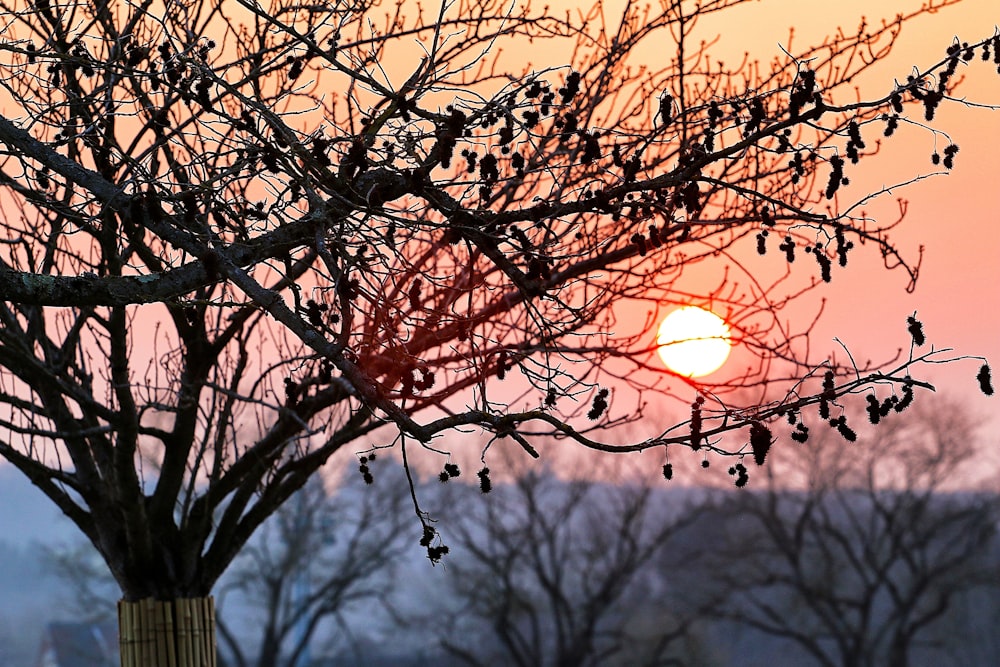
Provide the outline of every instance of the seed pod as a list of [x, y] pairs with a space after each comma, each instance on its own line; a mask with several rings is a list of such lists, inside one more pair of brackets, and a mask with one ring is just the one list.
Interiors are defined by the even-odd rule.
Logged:
[[832, 199], [841, 185], [843, 180], [843, 170], [844, 160], [840, 157], [835, 155], [830, 158], [831, 171], [825, 194], [826, 199]]
[[480, 481], [480, 489], [482, 493], [486, 494], [490, 492], [492, 488], [491, 478], [489, 477], [490, 471], [488, 467], [484, 467], [476, 473]]
[[884, 136], [888, 137], [892, 136], [898, 127], [899, 116], [894, 114], [892, 115], [886, 115], [885, 118], [886, 122], [886, 126], [884, 130]]
[[944, 156], [943, 163], [946, 169], [952, 169], [954, 165], [954, 156], [959, 151], [959, 147], [954, 144], [949, 144], [943, 151]]
[[645, 237], [641, 233], [636, 233], [631, 237], [630, 242], [637, 247], [638, 251], [641, 256], [645, 256], [647, 253], [647, 246]]
[[866, 408], [869, 420], [873, 425], [877, 425], [880, 422], [881, 416], [880, 404], [878, 400], [874, 395], [869, 394], [866, 396], [867, 404]]
[[286, 399], [285, 404], [286, 407], [293, 408], [296, 406], [300, 392], [300, 385], [289, 377], [285, 377], [284, 380]]
[[657, 113], [657, 118], [662, 125], [667, 125], [671, 122], [674, 99], [669, 93], [663, 93], [659, 99], [659, 107]]
[[922, 323], [917, 320], [914, 316], [907, 317], [908, 329], [913, 341], [916, 346], [921, 346], [925, 344], [926, 340], [922, 327]]
[[914, 392], [911, 384], [908, 383], [903, 386], [902, 395], [896, 402], [893, 409], [898, 413], [903, 412], [912, 402], [914, 398]]
[[327, 304], [320, 304], [310, 298], [306, 303], [306, 311], [307, 317], [311, 325], [315, 327], [320, 327], [323, 322], [323, 314], [328, 308]]
[[691, 440], [692, 448], [697, 451], [701, 446], [701, 437], [702, 421], [701, 408], [705, 401], [703, 397], [699, 396], [692, 404], [691, 421]]
[[773, 227], [775, 223], [773, 216], [769, 208], [765, 206], [761, 208], [760, 212], [761, 222], [764, 226]]
[[902, 97], [898, 91], [894, 91], [890, 97], [890, 102], [892, 106], [894, 111], [898, 114], [903, 112], [903, 108]]
[[779, 250], [785, 252], [787, 262], [792, 264], [795, 260], [795, 244], [793, 239], [790, 235], [785, 237], [785, 240], [779, 246]]
[[857, 434], [848, 426], [846, 417], [842, 415], [842, 416], [830, 420], [830, 426], [836, 428], [842, 437], [849, 442], [855, 442], [857, 438]]
[[416, 311], [421, 309], [422, 304], [421, 293], [421, 282], [420, 278], [415, 278], [408, 291], [408, 296], [411, 308]]
[[740, 462], [739, 462], [729, 468], [728, 473], [732, 476], [736, 476], [735, 485], [737, 488], [741, 488], [745, 487], [749, 480], [749, 478], [746, 467]]
[[988, 364], [984, 363], [981, 367], [977, 375], [977, 379], [983, 394], [989, 396], [993, 395], [994, 391], [991, 379], [991, 370]]
[[848, 260], [848, 252], [854, 247], [854, 243], [846, 239], [843, 225], [837, 223], [835, 230], [835, 235], [837, 246], [838, 261], [841, 267], [846, 267]]
[[372, 485], [374, 481], [373, 475], [371, 474], [370, 469], [367, 463], [369, 459], [366, 457], [362, 456], [360, 460], [359, 471], [366, 485]]
[[851, 121], [848, 126], [848, 131], [850, 140], [857, 148], [864, 149], [866, 145], [862, 138], [858, 124], [856, 121]]
[[796, 429], [792, 432], [790, 437], [795, 441], [799, 443], [804, 443], [808, 440], [809, 434], [809, 430], [807, 426], [800, 422], [796, 427]]
[[303, 72], [304, 66], [301, 58], [291, 58], [287, 59], [290, 61], [290, 66], [288, 72], [288, 78], [290, 82], [294, 82]]
[[821, 269], [821, 277], [824, 282], [829, 283], [832, 279], [832, 275], [831, 271], [832, 263], [821, 247], [817, 245], [814, 249], [813, 253]]
[[758, 466], [763, 465], [767, 454], [773, 442], [772, 432], [767, 426], [760, 422], [752, 422], [750, 429], [750, 443], [755, 462]]
[[607, 397], [609, 392], [607, 389], [601, 389], [595, 396], [590, 410], [587, 415], [588, 419], [594, 421], [600, 418], [600, 417], [608, 407]]

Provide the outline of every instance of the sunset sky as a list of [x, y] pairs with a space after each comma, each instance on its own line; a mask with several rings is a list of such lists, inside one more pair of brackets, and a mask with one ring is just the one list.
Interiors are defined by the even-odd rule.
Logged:
[[[812, 349], [838, 351], [837, 336], [858, 359], [885, 359], [907, 341], [906, 318], [916, 310], [932, 345], [954, 348], [956, 355], [985, 355], [995, 369], [1000, 359], [1000, 111], [954, 105], [943, 105], [933, 125], [946, 133], [961, 149], [953, 171], [887, 194], [866, 209], [872, 214], [890, 220], [898, 213], [897, 197], [908, 200], [908, 216], [891, 238], [913, 260], [924, 246], [923, 266], [916, 290], [908, 295], [904, 273], [883, 271], [878, 253], [860, 252], [824, 291], [815, 293], [801, 304], [808, 313], [820, 295], [827, 298], [826, 310], [812, 339]], [[746, 51], [763, 63], [780, 54], [779, 45], [788, 45], [789, 29], [794, 26], [793, 49], [817, 43], [839, 26], [853, 32], [864, 15], [871, 26], [921, 7], [920, 1], [866, 2], [855, 0], [835, 3], [765, 0], [728, 10], [699, 24], [703, 39], [719, 38], [712, 55], [737, 61]], [[914, 66], [926, 67], [938, 61], [955, 36], [970, 43], [992, 35], [1000, 18], [994, 0], [968, 0], [906, 23], [894, 53], [857, 83], [864, 98], [890, 91], [894, 79], [904, 79]], [[934, 144], [925, 132], [910, 142], [891, 141], [855, 185], [874, 190], [917, 174], [936, 171], [929, 159]], [[995, 401], [979, 394], [975, 380], [978, 362], [969, 361], [923, 370], [942, 393], [968, 397], [972, 407], [986, 418], [997, 412]], [[992, 65], [974, 62], [960, 91], [971, 103], [1000, 102], [1000, 78]]]
[[[953, 104], [942, 107], [934, 126], [946, 131], [961, 149], [954, 172], [904, 188], [897, 195], [909, 201], [908, 217], [894, 238], [914, 258], [921, 244], [925, 247], [923, 267], [915, 293], [905, 293], [905, 276], [881, 271], [879, 257], [866, 256], [831, 285], [827, 311], [813, 344], [820, 345], [837, 335], [859, 356], [880, 357], [905, 341], [905, 318], [917, 310], [931, 344], [954, 348], [957, 354], [986, 355], [994, 368], [1000, 363], [1000, 122], [1000, 111], [960, 107]], [[738, 34], [723, 32], [723, 42], [739, 41], [766, 57], [767, 43], [783, 39], [792, 24], [806, 44], [838, 23], [852, 29], [865, 14], [871, 23], [920, 7], [920, 2], [863, 2], [855, 0], [836, 3], [835, 14], [830, 3], [777, 0], [745, 6]], [[993, 0], [967, 0], [929, 16], [920, 17], [905, 26], [897, 49], [879, 69], [879, 77], [868, 77], [859, 86], [889, 85], [894, 77], [905, 77], [914, 64], [924, 67], [937, 61], [956, 34], [963, 41], [975, 41], [993, 34], [1000, 16]], [[941, 392], [968, 395], [977, 410], [997, 414], [996, 404], [977, 393], [974, 376], [979, 364], [966, 362], [930, 371]], [[908, 147], [896, 142], [875, 162], [888, 168], [901, 167], [899, 173], [932, 172], [926, 136]], [[971, 103], [1000, 102], [1000, 77], [989, 65], [970, 67], [961, 91]], [[870, 210], [893, 216], [896, 198], [890, 194]], [[877, 188], [892, 181], [872, 173], [870, 183]]]
[[[932, 345], [953, 348], [955, 355], [985, 356], [995, 366], [1000, 365], [1000, 201], [997, 179], [1000, 169], [1000, 111], [983, 108], [988, 103], [1000, 104], [1000, 79], [993, 65], [977, 59], [959, 71], [968, 78], [958, 90], [970, 103], [965, 106], [952, 102], [942, 105], [933, 124], [941, 132], [936, 147], [931, 132], [903, 132], [851, 174], [853, 198], [911, 178], [943, 170], [931, 164], [930, 153], [951, 141], [961, 147], [954, 169], [884, 195], [865, 207], [868, 214], [883, 221], [895, 219], [899, 210], [898, 198], [908, 200], [907, 217], [891, 238], [904, 255], [914, 263], [924, 249], [921, 276], [914, 293], [906, 293], [907, 277], [903, 271], [885, 271], [877, 251], [864, 247], [852, 255], [851, 266], [782, 314], [800, 328], [812, 320], [824, 298], [826, 311], [813, 331], [810, 356], [813, 360], [848, 349], [862, 366], [867, 359], [888, 360], [907, 344], [906, 318], [916, 312]], [[921, 0], [819, 2], [796, 0], [761, 0], [698, 19], [692, 41], [710, 41], [712, 58], [738, 64], [746, 54], [766, 67], [772, 59], [819, 43], [839, 29], [853, 33], [864, 16], [871, 26], [920, 9]], [[942, 60], [954, 37], [974, 42], [993, 35], [997, 28], [996, 0], [966, 0], [906, 22], [894, 52], [856, 81], [860, 97], [869, 99], [883, 96], [917, 67], [926, 68]], [[968, 361], [916, 371], [936, 384], [943, 393], [968, 397], [971, 405], [985, 416], [996, 412], [995, 401], [978, 395], [975, 379], [979, 361]], [[529, 60], [537, 68], [568, 65], [568, 40], [551, 40], [504, 51], [504, 67], [516, 72], [518, 59]], [[635, 62], [655, 69], [671, 62], [670, 40], [666, 39], [640, 48]], [[391, 78], [414, 68], [411, 56], [396, 51], [384, 65]], [[603, 5], [607, 26], [614, 26], [623, 0], [610, 0]], [[554, 0], [548, 4], [553, 15], [584, 6], [575, 0]], [[839, 90], [836, 102], [851, 102], [850, 90]], [[906, 113], [919, 119], [920, 109], [911, 106]], [[732, 354], [730, 365], [739, 363], [739, 354]], [[634, 320], [642, 326], [641, 311]]]
[[[983, 63], [977, 58], [958, 72], [966, 77], [958, 92], [969, 104], [942, 104], [932, 125], [939, 133], [936, 147], [931, 132], [915, 130], [886, 142], [880, 154], [864, 161], [851, 175], [850, 200], [921, 175], [929, 177], [885, 194], [863, 207], [867, 214], [883, 222], [897, 219], [902, 199], [908, 208], [905, 220], [889, 237], [905, 257], [915, 263], [924, 249], [920, 275], [915, 291], [907, 293], [908, 276], [902, 271], [886, 271], [876, 248], [862, 248], [852, 255], [850, 266], [782, 313], [795, 329], [808, 325], [825, 299], [824, 314], [812, 331], [810, 357], [815, 360], [834, 354], [843, 362], [847, 350], [861, 366], [868, 360], [883, 362], [909, 353], [908, 317], [916, 313], [929, 343], [918, 352], [949, 347], [954, 351], [941, 357], [986, 357], [994, 369], [995, 385], [1000, 365], [1000, 157], [1000, 111], [984, 107], [1000, 103], [1000, 78], [993, 63]], [[795, 0], [759, 0], [698, 19], [693, 41], [712, 42], [711, 58], [738, 64], [747, 54], [765, 67], [785, 49], [792, 53], [820, 43], [839, 28], [854, 34], [863, 18], [873, 27], [919, 10], [924, 3], [917, 0], [823, 2]], [[965, 0], [929, 13], [907, 21], [891, 54], [855, 81], [859, 98], [872, 99], [886, 94], [916, 68], [925, 69], [944, 59], [946, 49], [954, 40], [974, 42], [993, 36], [1000, 17], [995, 0]], [[963, 399], [985, 426], [982, 435], [989, 442], [1000, 441], [994, 433], [1000, 425], [997, 397], [988, 398], [979, 393], [976, 376], [982, 360], [967, 359], [950, 364], [915, 368], [914, 374], [933, 383], [941, 396]], [[643, 424], [627, 426], [611, 440], [631, 442], [687, 419], [682, 403], [658, 402], [651, 394], [652, 405]], [[523, 52], [504, 51], [504, 63], [530, 61], [533, 71], [567, 65], [567, 43], [535, 43]], [[673, 56], [669, 39], [639, 48], [633, 63], [662, 68]], [[952, 172], [932, 165], [931, 154], [951, 141], [961, 147]], [[643, 326], [649, 304], [643, 304], [618, 321], [622, 329]], [[591, 6], [574, 0], [554, 0], [545, 3], [554, 16]], [[621, 0], [604, 2], [604, 21], [610, 31], [620, 17]], [[737, 373], [740, 356], [735, 349], [728, 363], [705, 381], [724, 381], [726, 372]], [[635, 407], [626, 389], [616, 388], [619, 414]], [[840, 89], [834, 101], [851, 103], [852, 90]], [[923, 121], [920, 107], [911, 107], [905, 112], [916, 121]], [[715, 285], [710, 274], [700, 288], [707, 294]], [[681, 385], [677, 396], [694, 395], [692, 390]], [[690, 274], [701, 275], [707, 268], [698, 265]], [[704, 265], [718, 273], [722, 263]], [[773, 265], [774, 256], [759, 259]]]

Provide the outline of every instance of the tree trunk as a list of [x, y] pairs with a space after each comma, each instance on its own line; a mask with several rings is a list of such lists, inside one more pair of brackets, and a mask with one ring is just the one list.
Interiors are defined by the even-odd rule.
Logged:
[[121, 667], [217, 667], [214, 599], [210, 596], [202, 598], [179, 599], [168, 601], [160, 601], [149, 598], [135, 602], [121, 600], [118, 604], [120, 660]]

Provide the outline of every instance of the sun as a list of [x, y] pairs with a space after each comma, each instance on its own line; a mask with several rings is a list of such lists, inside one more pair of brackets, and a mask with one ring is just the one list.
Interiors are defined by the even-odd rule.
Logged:
[[690, 377], [701, 377], [712, 373], [720, 368], [729, 356], [731, 345], [730, 329], [722, 318], [710, 311], [694, 306], [686, 306], [673, 311], [662, 321], [657, 334], [658, 353], [667, 367], [679, 375]]

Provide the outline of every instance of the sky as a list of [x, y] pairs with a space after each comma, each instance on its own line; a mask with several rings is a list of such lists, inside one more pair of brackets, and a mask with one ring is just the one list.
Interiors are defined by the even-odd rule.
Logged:
[[[924, 245], [924, 261], [915, 292], [906, 294], [904, 274], [882, 272], [879, 258], [868, 256], [840, 275], [831, 287], [826, 314], [816, 331], [815, 346], [836, 336], [858, 354], [879, 358], [906, 341], [905, 319], [916, 310], [931, 344], [955, 349], [956, 355], [985, 355], [995, 369], [1000, 363], [1000, 155], [1000, 111], [950, 105], [942, 106], [934, 125], [947, 132], [961, 150], [953, 172], [915, 184], [889, 196], [870, 209], [894, 215], [896, 195], [909, 200], [908, 216], [894, 235], [895, 242], [913, 258]], [[745, 13], [738, 36], [724, 30], [722, 40], [756, 41], [755, 49], [766, 49], [769, 40], [783, 40], [792, 23], [805, 45], [837, 23], [851, 29], [866, 12], [869, 23], [920, 7], [921, 2], [862, 2], [854, 0], [835, 3], [766, 0], [739, 9]], [[1000, 17], [995, 0], [968, 0], [905, 24], [896, 50], [861, 86], [891, 84], [893, 77], [904, 77], [912, 66], [936, 63], [955, 35], [966, 41], [976, 41], [993, 35]], [[980, 395], [974, 378], [980, 363], [967, 362], [928, 371], [940, 392], [969, 398], [969, 406], [986, 417], [997, 412], [995, 402]], [[877, 187], [892, 182], [892, 173], [931, 172], [927, 137], [918, 137], [911, 146], [892, 143], [876, 163], [891, 173], [868, 175], [869, 182]], [[970, 68], [961, 90], [971, 103], [1000, 102], [1000, 77], [988, 64]]]
[[[865, 247], [852, 254], [850, 266], [785, 313], [803, 325], [812, 320], [821, 298], [827, 303], [810, 339], [813, 360], [834, 352], [842, 361], [846, 348], [857, 361], [886, 361], [909, 352], [907, 317], [917, 313], [931, 346], [954, 350], [948, 356], [986, 357], [995, 368], [1000, 367], [1000, 194], [997, 183], [1000, 166], [1000, 111], [975, 106], [1000, 102], [1000, 78], [992, 65], [978, 62], [959, 71], [968, 75], [960, 90], [971, 105], [942, 104], [932, 126], [947, 134], [938, 138], [938, 150], [950, 141], [961, 146], [954, 170], [891, 192], [864, 208], [880, 221], [898, 217], [898, 197], [907, 200], [907, 216], [890, 238], [910, 261], [923, 256], [920, 278], [913, 293], [906, 292], [908, 277], [901, 271], [886, 271], [877, 252]], [[814, 0], [758, 0], [700, 19], [693, 38], [718, 41], [711, 47], [712, 57], [738, 63], [746, 52], [766, 65], [787, 47], [791, 52], [820, 43], [839, 28], [854, 32], [864, 16], [870, 26], [921, 9], [922, 0], [845, 0], [834, 3]], [[865, 99], [886, 94], [917, 67], [925, 68], [942, 60], [952, 40], [975, 42], [993, 35], [1000, 17], [995, 0], [967, 0], [944, 8], [939, 0], [930, 4], [940, 9], [906, 22], [893, 52], [856, 82]], [[935, 141], [928, 131], [899, 134], [881, 153], [851, 170], [852, 186], [844, 190], [857, 196], [925, 174], [943, 171], [930, 163]], [[980, 395], [975, 377], [982, 360], [968, 359], [960, 362], [919, 368], [914, 374], [933, 383], [943, 397], [961, 399], [984, 423], [983, 437], [1000, 442], [997, 398]], [[647, 423], [629, 426], [604, 439], [617, 442], [634, 442], [687, 418], [680, 403], [667, 403], [663, 410], [650, 395]], [[530, 61], [535, 70], [566, 64], [566, 43], [534, 42], [529, 49], [505, 57]], [[650, 45], [649, 52], [632, 63], [659, 67], [673, 54], [662, 51], [664, 42]], [[578, 0], [549, 0], [546, 4], [554, 15], [591, 6]], [[615, 25], [623, 0], [603, 1], [605, 25]], [[619, 391], [618, 414], [635, 407], [625, 390]], [[627, 324], [641, 326], [648, 306], [644, 303]], [[730, 363], [707, 380], [723, 376], [740, 358], [734, 351]], [[850, 101], [850, 90], [840, 90], [837, 101]], [[906, 112], [919, 119], [922, 111], [914, 106]]]
[[[923, 264], [915, 292], [906, 293], [907, 277], [901, 272], [886, 272], [877, 253], [863, 251], [853, 254], [849, 268], [836, 274], [832, 284], [804, 299], [804, 314], [820, 295], [827, 300], [824, 314], [810, 339], [814, 352], [840, 350], [840, 340], [858, 360], [890, 358], [907, 341], [906, 318], [916, 312], [932, 345], [954, 349], [954, 355], [986, 356], [996, 369], [1000, 360], [1000, 111], [953, 104], [942, 105], [933, 124], [961, 148], [953, 171], [892, 192], [866, 208], [871, 213], [891, 220], [898, 212], [897, 198], [908, 200], [907, 218], [890, 237], [908, 258], [915, 259], [923, 246]], [[764, 64], [788, 45], [790, 27], [794, 26], [793, 48], [816, 44], [839, 26], [852, 32], [864, 15], [871, 26], [921, 7], [921, 2], [895, 0], [875, 3], [851, 0], [836, 3], [788, 0], [763, 0], [728, 10], [698, 25], [704, 39], [720, 37], [712, 56], [739, 59], [745, 50]], [[968, 0], [905, 23], [895, 50], [879, 65], [856, 83], [866, 98], [892, 90], [893, 79], [904, 79], [914, 65], [925, 67], [940, 60], [955, 36], [971, 43], [993, 35], [1000, 17], [995, 0]], [[851, 174], [856, 186], [875, 190], [919, 173], [932, 173], [933, 140], [925, 133], [914, 133], [912, 142], [888, 142], [883, 153], [870, 161], [868, 171]], [[922, 370], [942, 394], [966, 400], [974, 412], [995, 427], [996, 400], [980, 395], [975, 377], [981, 362], [970, 360]], [[959, 93], [973, 104], [1000, 103], [1000, 77], [992, 64], [979, 64], [977, 56]]]
[[[1000, 368], [1000, 190], [997, 177], [1000, 171], [1000, 111], [943, 104], [935, 122], [961, 149], [954, 170], [945, 176], [931, 178], [887, 196], [870, 208], [874, 214], [894, 216], [896, 195], [909, 200], [908, 216], [893, 238], [906, 255], [915, 258], [923, 245], [923, 269], [915, 292], [907, 294], [904, 274], [883, 271], [878, 257], [870, 253], [855, 253], [849, 270], [838, 273], [834, 282], [819, 295], [828, 298], [825, 313], [814, 332], [812, 347], [839, 350], [835, 337], [861, 359], [891, 357], [906, 340], [905, 318], [916, 311], [932, 345], [954, 348], [956, 355], [982, 355]], [[765, 63], [789, 43], [789, 29], [794, 26], [794, 46], [812, 45], [841, 26], [851, 31], [865, 14], [870, 24], [919, 7], [921, 0], [841, 1], [834, 3], [811, 0], [763, 0], [749, 3], [702, 21], [698, 28], [704, 39], [720, 38], [712, 53], [737, 60], [745, 50]], [[968, 0], [906, 23], [894, 53], [859, 83], [867, 92], [888, 90], [894, 78], [906, 77], [914, 64], [927, 65], [939, 60], [955, 35], [973, 42], [993, 34], [999, 17], [995, 0]], [[866, 174], [864, 185], [877, 188], [910, 174], [931, 172], [929, 137], [920, 134], [912, 145], [895, 141], [876, 162], [884, 172]], [[980, 363], [971, 361], [932, 368], [928, 375], [942, 393], [963, 397], [988, 422], [999, 398], [987, 399], [976, 391], [975, 375]], [[961, 90], [972, 103], [1000, 102], [1000, 77], [989, 67], [976, 63]], [[580, 5], [574, 0], [552, 0], [553, 12]], [[620, 0], [604, 3], [610, 18]]]

